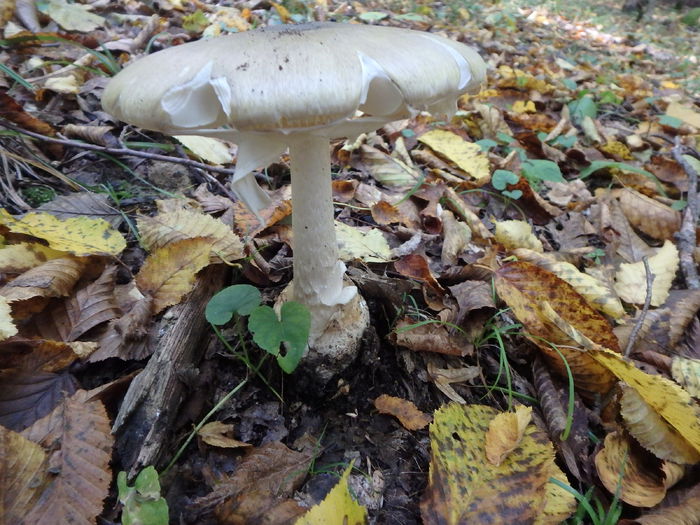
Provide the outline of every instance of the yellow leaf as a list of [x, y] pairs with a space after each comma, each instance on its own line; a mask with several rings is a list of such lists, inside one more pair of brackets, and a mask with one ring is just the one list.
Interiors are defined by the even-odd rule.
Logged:
[[31, 212], [20, 219], [4, 219], [5, 224], [13, 232], [27, 234], [47, 241], [50, 248], [80, 256], [97, 254], [118, 255], [126, 246], [126, 242], [122, 235], [105, 220], [86, 217], [78, 217], [62, 220], [48, 213]]
[[140, 217], [137, 222], [143, 246], [150, 251], [158, 249], [180, 240], [207, 237], [211, 247], [211, 262], [228, 262], [244, 258], [243, 244], [229, 226], [209, 215], [188, 210], [180, 209], [172, 211], [162, 212], [152, 217]]
[[56, 92], [56, 93], [73, 95], [78, 94], [80, 90], [80, 86], [75, 75], [64, 75], [66, 76], [55, 77], [51, 77], [46, 80], [43, 88]]
[[637, 391], [641, 397], [645, 401], [691, 444], [696, 450], [700, 452], [700, 409], [687, 392], [677, 384], [667, 378], [657, 375], [651, 375], [635, 367], [633, 363], [622, 356], [605, 348], [589, 350], [588, 354], [622, 380]]
[[232, 432], [235, 426], [231, 424], [226, 424], [220, 421], [215, 421], [205, 424], [197, 433], [197, 434], [203, 442], [214, 447], [227, 448], [239, 448], [253, 446], [250, 444], [239, 441], [229, 436]]
[[367, 262], [387, 262], [391, 260], [391, 250], [388, 243], [379, 229], [373, 228], [365, 228], [361, 229], [336, 221], [335, 226], [340, 259], [346, 261], [361, 260]]
[[489, 425], [488, 431], [486, 435], [485, 446], [486, 455], [489, 462], [496, 466], [500, 465], [503, 461], [519, 444], [524, 434], [526, 428], [529, 424], [532, 418], [532, 409], [523, 405], [519, 405], [514, 413], [509, 412], [496, 415]]
[[688, 391], [694, 398], [700, 398], [700, 360], [696, 359], [688, 358], [678, 356], [673, 358], [671, 368], [671, 376]]
[[635, 389], [626, 385], [622, 385], [622, 395], [620, 401], [620, 412], [630, 433], [642, 446], [659, 458], [683, 464], [694, 464], [700, 462], [700, 453], [696, 450], [663, 419], [641, 396]]
[[153, 297], [153, 313], [156, 314], [168, 306], [178, 304], [184, 295], [190, 292], [193, 286], [197, 272], [208, 265], [212, 242], [207, 238], [196, 238], [177, 241], [157, 249], [148, 256], [136, 278], [136, 282], [140, 291]]
[[434, 413], [434, 422], [430, 425], [431, 457], [428, 486], [421, 501], [421, 513], [424, 523], [452, 525], [468, 523], [482, 523], [485, 515], [493, 523], [525, 523], [533, 521], [541, 512], [545, 502], [547, 481], [553, 472], [554, 450], [546, 434], [532, 424], [528, 425], [520, 442], [511, 453], [499, 466], [492, 465], [487, 459], [484, 443], [491, 422], [498, 413], [496, 409], [481, 405], [461, 405], [451, 402]]
[[471, 143], [466, 141], [461, 137], [451, 132], [444, 130], [432, 130], [421, 135], [418, 140], [428, 146], [436, 152], [451, 161], [459, 168], [478, 181], [488, 179], [490, 176], [489, 162], [488, 158], [477, 144]]
[[0, 341], [16, 335], [18, 331], [12, 320], [11, 309], [6, 298], [0, 295]]
[[524, 113], [536, 113], [536, 108], [534, 102], [530, 100], [526, 101], [518, 100], [514, 102], [512, 108], [513, 112], [521, 114]]
[[7, 245], [0, 249], [0, 273], [20, 274], [42, 264], [46, 261], [67, 256], [66, 252], [54, 250], [39, 243], [24, 242], [22, 243]]
[[175, 138], [185, 146], [195, 155], [207, 162], [220, 165], [231, 163], [233, 161], [233, 157], [227, 145], [222, 141], [216, 138], [184, 135], [176, 135]]
[[660, 473], [656, 474], [632, 451], [628, 438], [619, 431], [608, 434], [605, 439], [603, 448], [595, 455], [595, 464], [600, 480], [609, 492], [613, 494], [619, 493], [619, 497], [625, 502], [638, 507], [652, 507], [659, 503], [664, 497], [667, 491]]
[[[668, 295], [679, 264], [679, 257], [678, 250], [672, 242], [667, 240], [657, 253], [648, 259], [650, 270], [653, 275], [651, 306], [659, 306], [664, 303]], [[645, 268], [642, 260], [634, 263], [622, 263], [616, 274], [615, 290], [622, 300], [634, 304], [644, 304], [647, 289]]]
[[573, 265], [566, 262], [558, 261], [547, 254], [541, 254], [531, 250], [521, 248], [513, 250], [513, 254], [520, 259], [530, 262], [553, 273], [568, 283], [587, 300], [590, 305], [615, 319], [620, 319], [626, 314], [619, 299], [608, 286], [594, 277], [580, 271]]
[[537, 252], [544, 252], [542, 242], [533, 234], [531, 225], [526, 222], [517, 220], [500, 221], [495, 223], [495, 239], [507, 249], [511, 250], [519, 248], [525, 248]]
[[352, 469], [352, 464], [345, 470], [338, 483], [327, 495], [322, 502], [312, 508], [295, 522], [295, 525], [358, 525], [366, 523], [367, 519], [367, 510], [353, 499], [348, 487], [348, 479]]
[[[541, 513], [534, 519], [534, 525], [559, 525], [575, 512], [577, 505], [576, 499], [571, 492], [555, 483], [548, 481], [546, 488], [545, 504]], [[553, 478], [566, 485], [570, 485], [566, 476], [556, 464], [553, 464], [550, 478]]]

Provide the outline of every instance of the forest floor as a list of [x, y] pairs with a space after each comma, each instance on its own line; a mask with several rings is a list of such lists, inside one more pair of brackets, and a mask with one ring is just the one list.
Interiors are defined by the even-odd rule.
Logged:
[[[291, 523], [328, 495], [350, 464], [349, 492], [367, 511], [369, 524], [442, 523], [700, 523], [699, 470], [700, 283], [695, 268], [700, 125], [700, 15], [661, 4], [641, 19], [605, 2], [512, 2], [333, 1], [233, 2], [227, 8], [186, 0], [95, 2], [90, 10], [54, 0], [0, 12], [5, 34], [0, 43], [0, 208], [0, 430], [0, 485], [15, 487], [5, 507], [9, 523], [128, 523], [164, 523], [166, 508], [171, 523]], [[307, 368], [288, 375], [253, 340], [243, 315], [214, 327], [204, 318], [207, 300], [232, 283], [254, 285], [269, 306], [291, 279], [289, 158], [285, 156], [257, 175], [275, 201], [260, 224], [228, 191], [236, 145], [188, 142], [123, 124], [102, 110], [99, 99], [111, 76], [140, 55], [219, 33], [317, 20], [393, 26], [435, 32], [474, 46], [488, 64], [487, 81], [481, 94], [461, 97], [457, 114], [448, 122], [421, 115], [365, 135], [354, 144], [333, 143], [334, 198], [349, 276], [369, 305], [371, 322], [357, 360], [325, 386]], [[352, 523], [357, 509], [339, 496], [316, 523]], [[503, 463], [486, 460], [499, 424], [504, 427]], [[161, 476], [135, 484], [134, 475], [151, 465]]]

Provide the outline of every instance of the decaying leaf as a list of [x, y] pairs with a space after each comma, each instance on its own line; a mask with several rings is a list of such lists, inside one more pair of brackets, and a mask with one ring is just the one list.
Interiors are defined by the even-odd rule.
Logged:
[[[485, 515], [494, 522], [507, 523], [520, 523], [534, 521], [541, 513], [548, 492], [547, 485], [550, 476], [555, 475], [553, 468], [554, 451], [545, 434], [532, 425], [528, 425], [520, 442], [498, 467], [492, 464], [487, 459], [484, 443], [490, 424], [499, 411], [490, 407], [479, 405], [462, 405], [451, 403], [442, 407], [434, 413], [434, 422], [430, 426], [431, 448], [431, 460], [428, 485], [421, 502], [421, 514], [425, 524], [447, 524], [480, 523]], [[508, 498], [502, 497], [507, 492]]]
[[514, 255], [520, 259], [533, 263], [553, 273], [568, 283], [587, 300], [590, 305], [615, 319], [619, 319], [626, 314], [617, 295], [603, 282], [587, 274], [580, 271], [572, 264], [556, 260], [546, 254], [542, 254], [535, 251], [520, 248], [513, 251]]
[[55, 476], [25, 519], [27, 523], [92, 523], [103, 508], [103, 501], [107, 496], [112, 477], [109, 469], [113, 440], [110, 424], [104, 405], [99, 401], [91, 399], [86, 391], [79, 391], [59, 404], [51, 413], [22, 432], [23, 436], [48, 448], [60, 442], [60, 449], [49, 459], [49, 469]]
[[568, 373], [562, 359], [566, 360], [574, 378], [577, 389], [583, 394], [602, 393], [608, 392], [615, 382], [614, 376], [585, 352], [576, 349], [579, 345], [553, 323], [542, 309], [543, 302], [549, 302], [553, 310], [566, 321], [574, 326], [581, 332], [603, 346], [618, 349], [618, 343], [609, 323], [580, 295], [570, 285], [553, 274], [528, 262], [520, 261], [502, 266], [496, 273], [495, 286], [499, 295], [511, 308], [533, 341], [543, 352], [549, 364], [563, 377]]
[[[679, 262], [678, 250], [672, 242], [667, 240], [662, 247], [658, 249], [657, 253], [648, 259], [650, 270], [653, 274], [651, 306], [661, 306], [668, 297], [672, 282], [675, 277]], [[621, 299], [627, 302], [635, 304], [644, 304], [647, 288], [646, 272], [643, 261], [632, 263], [622, 263], [615, 276], [615, 290]]]
[[452, 387], [452, 383], [463, 383], [479, 377], [481, 373], [481, 368], [477, 366], [472, 366], [457, 368], [441, 368], [435, 365], [434, 361], [428, 361], [427, 368], [429, 376], [434, 382], [437, 388], [451, 400], [460, 404], [468, 404]]
[[653, 472], [640, 456], [632, 450], [628, 439], [622, 432], [616, 431], [608, 434], [605, 439], [604, 446], [595, 456], [595, 464], [600, 480], [610, 493], [619, 495], [620, 499], [625, 502], [640, 507], [653, 507], [663, 499], [666, 493], [666, 488], [660, 471]]
[[137, 284], [142, 293], [153, 296], [152, 313], [158, 313], [168, 306], [178, 304], [184, 295], [191, 291], [197, 273], [210, 263], [211, 241], [207, 238], [193, 238], [172, 242], [161, 248], [156, 249], [146, 260], [136, 278]]
[[39, 243], [22, 242], [17, 244], [12, 244], [0, 247], [0, 272], [15, 275], [20, 274], [53, 259], [64, 257], [69, 254], [62, 251], [54, 250]]
[[11, 308], [7, 300], [4, 296], [0, 295], [0, 341], [16, 335], [18, 331], [12, 319], [11, 312]]
[[532, 408], [521, 405], [519, 405], [514, 412], [508, 412], [497, 414], [490, 423], [485, 439], [485, 450], [488, 461], [495, 466], [499, 466], [503, 461], [520, 443], [527, 427], [530, 423], [532, 418]]
[[465, 222], [458, 221], [450, 211], [444, 210], [441, 215], [443, 223], [443, 232], [444, 238], [442, 250], [442, 259], [446, 264], [455, 265], [461, 252], [466, 249], [471, 240], [471, 231]]
[[174, 137], [191, 151], [195, 155], [210, 163], [219, 165], [228, 164], [233, 161], [233, 157], [227, 145], [222, 141], [218, 139], [210, 137], [195, 136], [189, 135], [178, 135]]
[[697, 518], [700, 514], [700, 485], [696, 485], [675, 501], [664, 506], [665, 501], [657, 508], [643, 514], [633, 521], [642, 525], [683, 525], [697, 523]]
[[398, 322], [393, 333], [396, 344], [415, 351], [434, 352], [444, 354], [461, 356], [470, 355], [473, 351], [473, 345], [459, 332], [452, 334], [447, 326], [438, 322], [434, 323], [418, 323], [407, 317]]
[[384, 394], [374, 400], [374, 406], [380, 413], [392, 415], [397, 418], [406, 429], [411, 430], [419, 430], [425, 427], [431, 422], [432, 418], [428, 415], [418, 409], [415, 404], [407, 400]]

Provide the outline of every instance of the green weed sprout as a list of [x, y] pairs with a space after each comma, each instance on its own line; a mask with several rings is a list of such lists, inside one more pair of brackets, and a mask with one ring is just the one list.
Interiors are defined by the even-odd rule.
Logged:
[[148, 466], [141, 471], [134, 481], [134, 487], [127, 486], [126, 471], [119, 472], [117, 479], [118, 495], [119, 501], [123, 506], [121, 525], [135, 525], [139, 524], [158, 525], [167, 525], [169, 521], [169, 512], [167, 501], [160, 495], [160, 486], [158, 473], [153, 466]]

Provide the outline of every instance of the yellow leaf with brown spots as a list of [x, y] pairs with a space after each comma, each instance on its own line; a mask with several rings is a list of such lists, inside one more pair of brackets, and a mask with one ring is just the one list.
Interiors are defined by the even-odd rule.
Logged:
[[603, 282], [589, 275], [578, 270], [573, 264], [557, 260], [547, 254], [542, 254], [524, 248], [520, 248], [513, 251], [514, 255], [520, 259], [534, 264], [553, 273], [568, 283], [587, 300], [591, 306], [615, 319], [619, 319], [625, 315], [624, 309], [619, 299], [612, 289]]
[[[534, 525], [559, 525], [564, 522], [574, 513], [577, 507], [577, 502], [573, 494], [564, 488], [557, 484], [549, 481], [546, 486], [545, 505], [541, 512], [534, 521]], [[554, 478], [565, 485], [570, 485], [566, 476], [555, 463], [552, 467], [550, 478]]]
[[98, 254], [117, 255], [123, 251], [126, 246], [125, 238], [105, 220], [86, 217], [75, 217], [62, 220], [48, 213], [32, 212], [19, 219], [3, 217], [3, 222], [12, 232], [25, 234], [42, 239], [48, 242], [50, 248], [80, 256]]
[[644, 460], [631, 448], [629, 440], [621, 431], [611, 432], [606, 436], [603, 448], [595, 455], [595, 464], [600, 480], [610, 493], [615, 494], [619, 493], [620, 500], [638, 507], [652, 507], [659, 503], [664, 497], [666, 493], [666, 487], [661, 472], [654, 472]]
[[367, 509], [352, 498], [348, 485], [348, 479], [352, 469], [352, 464], [345, 471], [336, 485], [327, 495], [322, 502], [312, 508], [295, 522], [295, 525], [361, 525], [367, 523]]
[[400, 398], [384, 394], [375, 399], [374, 403], [375, 407], [380, 413], [392, 415], [397, 418], [406, 429], [411, 430], [420, 430], [429, 424], [432, 420], [431, 416], [421, 411], [410, 401]]
[[495, 237], [496, 241], [502, 244], [506, 249], [511, 250], [522, 248], [528, 249], [537, 252], [543, 252], [543, 246], [540, 240], [533, 234], [531, 225], [526, 222], [517, 220], [500, 221], [495, 223]]
[[[680, 262], [678, 249], [672, 242], [667, 240], [662, 247], [657, 250], [656, 254], [648, 258], [649, 270], [655, 276], [652, 283], [651, 306], [661, 306], [667, 299]], [[632, 263], [622, 263], [615, 276], [615, 290], [623, 301], [635, 304], [644, 304], [647, 290], [646, 270], [642, 261]]]
[[561, 356], [566, 359], [574, 378], [577, 391], [590, 397], [597, 393], [607, 393], [615, 382], [615, 376], [585, 352], [578, 350], [581, 346], [552, 322], [542, 308], [542, 303], [547, 302], [565, 320], [582, 333], [600, 345], [618, 350], [618, 342], [607, 320], [589, 305], [587, 301], [570, 285], [552, 273], [528, 262], [519, 261], [504, 265], [496, 272], [495, 285], [498, 295], [506, 302], [522, 325], [532, 341], [541, 349], [550, 365], [562, 376], [566, 376], [567, 371]]
[[68, 255], [66, 252], [54, 250], [39, 243], [24, 242], [16, 244], [11, 244], [0, 248], [0, 273], [15, 274], [20, 274], [42, 264], [47, 261]]
[[620, 413], [630, 434], [645, 448], [661, 459], [683, 464], [694, 464], [700, 462], [700, 452], [694, 448], [650, 406], [634, 388], [622, 384], [622, 395], [620, 399]]
[[165, 308], [179, 303], [183, 297], [192, 290], [197, 272], [208, 266], [212, 243], [209, 238], [195, 238], [176, 241], [156, 250], [148, 256], [136, 278], [136, 282], [140, 291], [153, 297], [152, 313], [156, 314]]
[[523, 405], [519, 405], [514, 413], [512, 412], [501, 413], [495, 416], [489, 425], [488, 431], [486, 435], [485, 444], [486, 455], [489, 462], [496, 466], [500, 465], [503, 461], [519, 444], [524, 434], [525, 430], [531, 421], [532, 417], [532, 408]]
[[420, 136], [418, 140], [446, 159], [452, 162], [460, 169], [478, 181], [487, 181], [490, 177], [490, 165], [488, 157], [481, 149], [479, 145], [466, 141], [461, 137], [449, 131], [436, 129], [427, 132]]
[[451, 403], [434, 412], [434, 422], [430, 425], [431, 457], [428, 486], [421, 501], [421, 514], [425, 524], [449, 524], [484, 523], [486, 515], [491, 523], [526, 523], [534, 521], [541, 513], [545, 503], [548, 479], [553, 473], [554, 450], [546, 434], [532, 424], [528, 425], [519, 443], [498, 467], [488, 461], [484, 444], [490, 423], [498, 413], [496, 409], [481, 405], [462, 405]]

